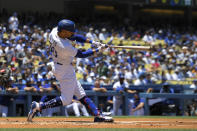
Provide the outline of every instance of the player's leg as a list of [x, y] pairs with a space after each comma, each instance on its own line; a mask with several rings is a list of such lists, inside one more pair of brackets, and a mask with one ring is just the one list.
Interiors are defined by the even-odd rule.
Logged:
[[2, 117], [7, 117], [8, 111], [8, 107], [6, 106], [2, 106]]
[[33, 118], [37, 112], [41, 112], [43, 109], [54, 108], [52, 107], [62, 106], [63, 104], [62, 100], [60, 96], [57, 97], [41, 104], [37, 103], [39, 102], [33, 101], [31, 106], [30, 111], [28, 114], [28, 118], [27, 121], [31, 122]]
[[65, 116], [68, 117], [69, 117], [68, 110], [67, 106], [69, 105], [65, 106], [64, 105], [65, 112]]
[[81, 110], [83, 114], [83, 116], [87, 116], [88, 118], [89, 114], [87, 111], [86, 107], [84, 105], [80, 104], [79, 107], [80, 111]]
[[76, 85], [74, 94], [79, 100], [83, 105], [85, 105], [86, 108], [90, 111], [93, 116], [97, 116], [100, 115], [100, 112], [90, 98], [87, 97], [85, 92], [81, 85], [78, 81], [76, 81], [77, 83], [77, 87]]
[[75, 102], [73, 102], [72, 105], [73, 105], [73, 109], [75, 116], [79, 117], [80, 115], [79, 107], [79, 103]]
[[73, 80], [72, 80], [66, 79], [68, 80], [60, 80], [59, 83], [60, 81], [61, 91], [61, 96], [59, 96], [46, 102], [41, 103], [43, 104], [36, 103], [38, 102], [33, 101], [31, 107], [30, 112], [29, 112], [27, 121], [32, 121], [32, 119], [36, 113], [36, 112], [40, 112], [43, 110], [41, 109], [46, 109], [55, 107], [65, 105], [67, 105], [71, 103], [73, 96], [75, 84], [73, 84]]
[[113, 115], [117, 116], [118, 115], [118, 111], [120, 107], [120, 106], [122, 103], [122, 101], [116, 98], [115, 97], [114, 95], [113, 100]]
[[144, 108], [140, 108], [142, 109], [137, 110], [135, 114], [135, 116], [144, 116]]
[[134, 100], [133, 99], [129, 99], [128, 104], [129, 102], [128, 107], [129, 111], [129, 115], [134, 115], [132, 113], [133, 103], [134, 105]]
[[77, 81], [77, 87], [75, 89], [74, 95], [78, 98], [81, 103], [88, 109], [93, 116], [95, 116], [95, 117], [94, 121], [97, 122], [111, 122], [114, 120], [110, 117], [106, 117], [102, 116], [102, 115], [96, 106], [92, 101], [91, 99], [87, 97], [85, 92], [80, 83]]

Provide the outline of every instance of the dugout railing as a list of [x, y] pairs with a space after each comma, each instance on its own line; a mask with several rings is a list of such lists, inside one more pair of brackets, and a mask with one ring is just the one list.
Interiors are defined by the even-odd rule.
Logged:
[[180, 102], [175, 104], [179, 104], [179, 105], [181, 109], [181, 114], [184, 115], [184, 109], [186, 102], [185, 104], [185, 100], [192, 99], [197, 99], [197, 94], [193, 94], [177, 93], [172, 93], [174, 94], [168, 93], [140, 93], [140, 97], [144, 98], [145, 99], [144, 106], [145, 115], [150, 115], [149, 100], [152, 99], [162, 98], [173, 99], [178, 99], [179, 101]]
[[[156, 98], [172, 98], [179, 99], [180, 101], [179, 105], [180, 104], [182, 108], [185, 106], [184, 99], [195, 99], [197, 98], [197, 94], [186, 94], [187, 92], [193, 90], [187, 87], [189, 86], [179, 85], [174, 86], [172, 85], [176, 93], [172, 94], [164, 93], [166, 94], [156, 93], [151, 93], [147, 94], [145, 93], [140, 93], [140, 96], [144, 98], [145, 100], [145, 105], [144, 107], [145, 111], [145, 115], [149, 115], [150, 113], [148, 102], [149, 99]], [[18, 91], [20, 92], [18, 94], [8, 93], [4, 91], [2, 91], [1, 90], [0, 95], [17, 96], [23, 96], [26, 98], [22, 100], [13, 100], [9, 107], [9, 116], [16, 116], [16, 108], [17, 104], [23, 104], [24, 106], [24, 115], [27, 115], [29, 109], [32, 101], [32, 97], [35, 96], [42, 96], [46, 95], [51, 96], [57, 96], [61, 94], [56, 92], [44, 93], [40, 93], [38, 92], [34, 93], [22, 91]], [[91, 91], [93, 90], [88, 90], [88, 86], [87, 85], [83, 85], [83, 86], [86, 90], [86, 94], [92, 98], [96, 105], [98, 105], [99, 101], [99, 96], [109, 96], [122, 95], [124, 100], [123, 99], [123, 104], [122, 108], [123, 112], [123, 115], [127, 115], [129, 114], [128, 103], [128, 99], [131, 98], [132, 98], [132, 94], [125, 93], [121, 94], [117, 92], [112, 90], [112, 86], [108, 86], [108, 90], [109, 89], [106, 93], [97, 92]], [[162, 86], [163, 85], [144, 85], [142, 86], [130, 86], [130, 89], [133, 89], [137, 90], [141, 92], [145, 92], [148, 88], [152, 88], [157, 92], [159, 91]]]

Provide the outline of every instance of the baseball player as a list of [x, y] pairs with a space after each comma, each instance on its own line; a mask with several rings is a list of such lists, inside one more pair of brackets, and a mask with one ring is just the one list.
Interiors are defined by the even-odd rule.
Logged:
[[[119, 74], [119, 81], [115, 83], [114, 82], [113, 88], [116, 92], [123, 93], [125, 91], [129, 93], [133, 93], [137, 92], [135, 90], [131, 90], [129, 89], [129, 85], [127, 81], [126, 82], [124, 74], [120, 73], [122, 74]], [[113, 115], [119, 115], [122, 113], [119, 113], [119, 109], [120, 107], [123, 103], [123, 97], [121, 96], [113, 96]]]
[[69, 113], [73, 113], [72, 112], [74, 113], [76, 117], [80, 117], [81, 116], [80, 111], [81, 111], [84, 116], [89, 116], [89, 115], [84, 105], [79, 102], [81, 101], [76, 100], [75, 95], [74, 97], [71, 104], [70, 104], [66, 106], [65, 107], [65, 113], [66, 117], [69, 117]]
[[[36, 113], [37, 112], [41, 112], [42, 109], [51, 108], [59, 106], [64, 106], [69, 104], [73, 101], [72, 100], [74, 94], [82, 104], [86, 106], [86, 108], [90, 110], [91, 114], [95, 116], [94, 121], [95, 122], [111, 122], [113, 121], [112, 117], [106, 116], [103, 115], [97, 108], [90, 98], [87, 97], [85, 92], [80, 83], [77, 81], [74, 67], [72, 65], [72, 60], [76, 57], [81, 58], [85, 58], [92, 55], [100, 50], [105, 47], [106, 46], [104, 46], [98, 42], [92, 41], [87, 38], [80, 35], [75, 34], [75, 26], [74, 22], [66, 19], [62, 19], [64, 20], [59, 21], [57, 27], [53, 28], [49, 36], [50, 45], [50, 49], [52, 53], [52, 57], [55, 64], [55, 68], [54, 68], [53, 72], [56, 77], [56, 78], [60, 83], [61, 92], [61, 96], [55, 98], [43, 103], [44, 104], [40, 104], [37, 102], [33, 101], [31, 107], [30, 112], [29, 112], [27, 121], [32, 121], [33, 118]], [[72, 46], [72, 41], [75, 41], [83, 43], [86, 42], [91, 43], [97, 46], [98, 46], [98, 48], [93, 50], [94, 49], [90, 49], [88, 50], [83, 52], [77, 49]]]

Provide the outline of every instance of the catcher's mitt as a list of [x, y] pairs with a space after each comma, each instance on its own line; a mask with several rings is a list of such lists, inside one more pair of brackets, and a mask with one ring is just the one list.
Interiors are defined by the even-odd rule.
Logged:
[[2, 86], [4, 88], [8, 88], [10, 84], [10, 80], [11, 70], [8, 68], [4, 69], [0, 69], [0, 86]]

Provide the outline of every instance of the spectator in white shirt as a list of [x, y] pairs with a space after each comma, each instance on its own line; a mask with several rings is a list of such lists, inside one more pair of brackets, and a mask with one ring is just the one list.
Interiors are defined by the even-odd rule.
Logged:
[[173, 80], [172, 74], [171, 73], [171, 69], [168, 69], [165, 74], [166, 79], [169, 80]]
[[98, 39], [95, 33], [93, 33], [94, 28], [93, 30], [93, 28], [90, 28], [88, 33], [86, 35], [87, 38], [93, 41], [97, 41]]
[[138, 79], [136, 81], [135, 79], [134, 85], [142, 85], [146, 84], [145, 78], [145, 74], [141, 73], [143, 74], [140, 74]]
[[154, 40], [150, 33], [150, 32], [147, 31], [142, 39], [144, 42], [150, 45], [154, 45]]
[[103, 41], [107, 39], [106, 30], [105, 28], [102, 28], [101, 32], [99, 34], [99, 40]]
[[9, 25], [9, 29], [12, 30], [17, 30], [18, 29], [19, 21], [17, 17], [17, 13], [15, 12], [14, 11], [13, 16], [10, 17], [8, 21]]

